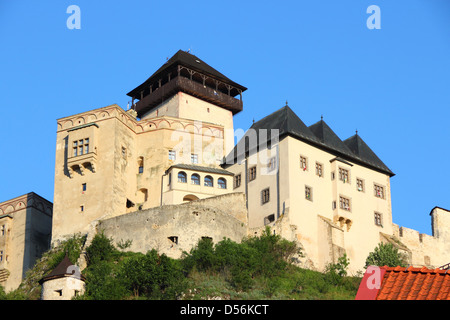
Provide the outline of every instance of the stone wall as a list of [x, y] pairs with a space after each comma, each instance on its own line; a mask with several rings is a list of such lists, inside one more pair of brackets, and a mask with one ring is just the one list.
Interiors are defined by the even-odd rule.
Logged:
[[155, 248], [160, 253], [173, 258], [180, 258], [184, 250], [188, 252], [203, 237], [209, 237], [216, 243], [220, 241], [225, 237], [237, 242], [247, 235], [247, 213], [244, 193], [232, 193], [178, 205], [168, 205], [129, 213], [101, 221], [97, 226], [97, 232], [103, 232], [107, 237], [112, 238], [114, 243], [131, 240], [131, 245], [127, 250], [144, 253]]

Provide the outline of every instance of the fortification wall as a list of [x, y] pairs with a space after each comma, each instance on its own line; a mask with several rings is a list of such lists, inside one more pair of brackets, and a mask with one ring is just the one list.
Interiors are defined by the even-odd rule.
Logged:
[[410, 264], [416, 267], [424, 266], [432, 269], [437, 268], [449, 262], [450, 262], [449, 252], [445, 250], [446, 244], [444, 240], [427, 234], [421, 233], [415, 230], [403, 227], [393, 224], [393, 235], [399, 239], [411, 252], [411, 259]]
[[97, 227], [97, 231], [103, 231], [106, 236], [113, 239], [116, 244], [121, 241], [132, 240], [131, 246], [127, 250], [144, 253], [155, 248], [160, 253], [173, 258], [180, 258], [184, 250], [188, 252], [203, 237], [209, 237], [216, 243], [220, 241], [225, 237], [237, 242], [247, 235], [247, 213], [244, 193], [232, 193], [178, 205], [170, 205], [133, 212], [100, 221]]

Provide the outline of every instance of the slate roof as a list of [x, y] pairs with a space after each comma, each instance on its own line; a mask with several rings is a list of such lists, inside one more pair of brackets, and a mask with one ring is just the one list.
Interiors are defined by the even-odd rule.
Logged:
[[218, 174], [225, 175], [235, 175], [231, 172], [223, 169], [210, 167], [196, 165], [188, 164], [175, 164], [177, 165], [172, 165], [167, 171], [172, 170], [170, 169], [175, 168], [189, 170], [203, 172]]
[[322, 120], [308, 127], [304, 123], [292, 110], [288, 105], [287, 105], [251, 125], [250, 129], [255, 129], [257, 133], [259, 129], [267, 129], [267, 135], [265, 140], [260, 134], [256, 135], [257, 141], [256, 145], [248, 145], [253, 133], [249, 130], [228, 155], [225, 160], [224, 165], [236, 163], [236, 159], [244, 158], [244, 153], [254, 152], [258, 145], [265, 143], [270, 146], [270, 139], [272, 130], [279, 129], [279, 141], [285, 136], [290, 136], [311, 144], [335, 155], [339, 159], [354, 162], [386, 174], [393, 176], [394, 174], [376, 155], [358, 135], [351, 137], [343, 142], [326, 123]]
[[[429, 269], [425, 267], [419, 268], [410, 267], [406, 268], [402, 267], [389, 267], [385, 266], [380, 268], [385, 272], [380, 286], [371, 298], [375, 300], [450, 300], [450, 274], [449, 270], [433, 269]], [[368, 290], [361, 287], [364, 286], [363, 279], [357, 297], [361, 290]]]
[[[66, 254], [63, 260], [46, 276], [41, 279], [40, 283], [50, 280], [74, 275], [75, 271], [73, 268], [74, 265], [70, 260]], [[80, 278], [84, 281], [85, 280], [84, 276], [80, 274]]]
[[243, 91], [247, 90], [247, 88], [231, 80], [227, 77], [206, 63], [196, 56], [182, 50], [179, 50], [168, 60], [154, 73], [147, 80], [137, 87], [129, 92], [127, 95], [131, 97], [137, 97], [144, 87], [148, 87], [148, 85], [156, 81], [164, 74], [170, 70], [173, 70], [176, 66], [181, 65], [197, 71], [204, 74], [240, 89]]
[[381, 171], [393, 176], [394, 174], [379, 158], [371, 149], [362, 139], [357, 133], [351, 137], [343, 141], [354, 154], [358, 158], [363, 162], [377, 168]]

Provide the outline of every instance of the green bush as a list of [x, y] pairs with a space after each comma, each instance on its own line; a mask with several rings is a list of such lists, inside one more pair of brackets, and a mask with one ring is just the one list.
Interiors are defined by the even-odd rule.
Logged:
[[385, 265], [391, 267], [401, 266], [402, 267], [406, 267], [407, 263], [407, 257], [399, 252], [397, 248], [392, 245], [394, 244], [389, 243], [385, 244], [380, 242], [376, 248], [375, 248], [373, 252], [369, 253], [365, 263], [365, 268], [371, 265], [378, 266], [383, 266]]

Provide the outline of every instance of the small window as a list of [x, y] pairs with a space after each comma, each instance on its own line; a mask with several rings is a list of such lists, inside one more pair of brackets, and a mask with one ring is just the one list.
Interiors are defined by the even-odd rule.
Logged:
[[127, 151], [125, 147], [122, 147], [122, 155], [123, 159], [126, 159], [127, 155]]
[[191, 163], [194, 164], [198, 164], [198, 155], [196, 154], [191, 154]]
[[267, 166], [268, 172], [270, 172], [276, 169], [277, 164], [276, 161], [276, 157], [271, 157], [269, 161]]
[[3, 260], [3, 251], [0, 251], [0, 262], [4, 261]]
[[213, 187], [213, 178], [210, 176], [206, 176], [204, 179], [204, 186], [211, 187]]
[[176, 151], [172, 150], [169, 150], [168, 156], [169, 160], [174, 161], [176, 160]]
[[361, 179], [357, 178], [356, 181], [357, 186], [357, 190], [360, 192], [364, 192], [364, 181]]
[[239, 174], [235, 176], [234, 179], [234, 188], [236, 188], [240, 187], [241, 183], [241, 174]]
[[343, 181], [345, 183], [349, 182], [349, 171], [347, 169], [339, 168], [339, 180]]
[[5, 235], [5, 230], [6, 232], [5, 227], [5, 225], [2, 225], [0, 228], [0, 235], [3, 236]]
[[275, 216], [276, 215], [272, 214], [267, 216], [264, 218], [264, 225], [266, 225], [271, 223], [275, 221]]
[[144, 159], [143, 157], [139, 157], [138, 162], [138, 173], [141, 174], [143, 173], [144, 169]]
[[83, 192], [87, 190], [87, 185], [88, 184], [84, 183], [82, 185], [82, 190]]
[[80, 212], [84, 212], [84, 206], [82, 206], [84, 205], [80, 206]]
[[316, 163], [316, 175], [320, 177], [323, 177], [323, 165], [317, 162]]
[[303, 156], [300, 156], [300, 168], [304, 171], [308, 170], [307, 169], [307, 158]]
[[375, 197], [382, 198], [380, 199], [385, 199], [384, 187], [376, 184], [374, 184], [374, 193]]
[[192, 174], [191, 177], [191, 184], [196, 185], [200, 185], [200, 176], [197, 174]]
[[249, 174], [249, 181], [252, 181], [256, 179], [256, 166], [251, 167], [248, 171], [249, 171], [248, 176]]
[[178, 182], [181, 183], [187, 183], [187, 176], [185, 172], [179, 172], [178, 175]]
[[226, 189], [227, 187], [226, 180], [223, 178], [219, 178], [218, 181], [218, 187], [221, 189]]
[[341, 196], [340, 199], [340, 209], [347, 210], [345, 211], [350, 211], [351, 209], [350, 204], [350, 200], [347, 198]]
[[374, 215], [374, 219], [375, 225], [383, 227], [382, 226], [382, 214], [377, 212], [375, 212]]
[[312, 201], [312, 188], [308, 186], [305, 186], [305, 199]]
[[262, 204], [264, 204], [270, 201], [270, 195], [269, 188], [262, 190], [261, 193], [261, 200]]
[[172, 236], [168, 237], [169, 240], [174, 244], [178, 244], [178, 236]]

